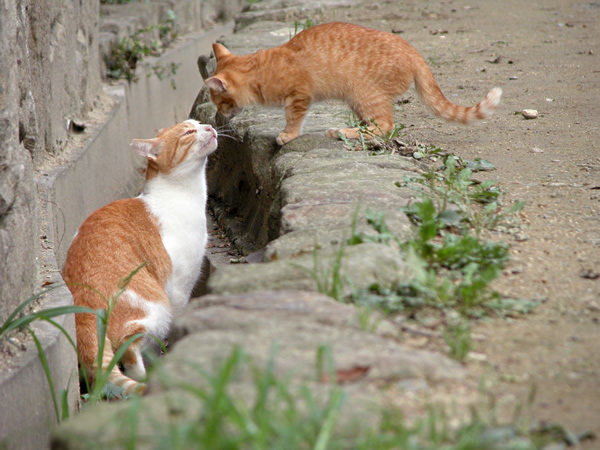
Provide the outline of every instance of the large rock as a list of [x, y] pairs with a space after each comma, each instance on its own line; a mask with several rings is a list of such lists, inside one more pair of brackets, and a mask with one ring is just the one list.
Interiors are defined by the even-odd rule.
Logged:
[[[293, 289], [316, 290], [318, 282], [331, 288], [334, 282], [333, 277], [339, 275], [343, 296], [351, 295], [353, 289], [365, 289], [374, 284], [392, 287], [412, 277], [412, 271], [406, 266], [398, 249], [388, 245], [373, 243], [365, 243], [357, 246], [346, 246], [340, 250], [339, 246], [325, 246], [323, 250], [317, 250], [315, 255], [312, 248], [302, 247], [287, 251], [295, 254], [288, 258], [283, 258], [262, 264], [235, 265], [218, 268], [209, 280], [209, 291], [226, 294], [249, 292], [270, 289]], [[334, 274], [336, 262], [340, 251], [341, 255], [341, 267], [338, 275]], [[308, 245], [314, 246], [314, 241]]]
[[[368, 384], [376, 381], [409, 378], [422, 378], [430, 380], [455, 379], [465, 374], [462, 366], [442, 355], [403, 347], [397, 340], [399, 332], [377, 312], [365, 323], [357, 309], [351, 305], [339, 303], [322, 294], [290, 290], [258, 291], [237, 295], [208, 295], [190, 304], [185, 314], [174, 320], [170, 340], [176, 344], [165, 359], [161, 371], [169, 374], [169, 382], [197, 382], [198, 378], [192, 375], [195, 367], [212, 368], [234, 347], [243, 347], [260, 367], [264, 367], [274, 354], [275, 373], [282, 377], [292, 374], [306, 381], [315, 381], [314, 362], [317, 348], [325, 346], [331, 349], [336, 369], [342, 371], [357, 367], [369, 367], [368, 371], [357, 382]], [[151, 381], [151, 387], [160, 390], [160, 372]]]
[[[303, 402], [308, 390], [318, 404], [324, 404], [330, 394], [329, 374], [333, 374], [346, 397], [334, 433], [352, 441], [352, 437], [380, 422], [382, 406], [386, 404], [386, 393], [379, 386], [396, 382], [422, 380], [425, 386], [432, 382], [452, 381], [464, 376], [464, 369], [457, 363], [439, 354], [409, 349], [400, 345], [396, 339], [398, 330], [376, 313], [365, 320], [354, 307], [336, 302], [330, 298], [316, 293], [280, 290], [276, 291], [262, 291], [233, 296], [209, 295], [191, 303], [184, 314], [174, 320], [170, 340], [172, 348], [152, 374], [149, 384], [149, 395], [134, 403], [102, 404], [89, 408], [62, 426], [54, 433], [53, 448], [80, 449], [93, 444], [102, 447], [121, 445], [132, 433], [131, 424], [136, 424], [134, 429], [136, 448], [153, 448], [180, 425], [202, 427], [202, 411], [216, 406], [208, 404], [224, 379], [214, 378], [236, 348], [241, 349], [246, 357], [224, 389], [243, 410], [251, 410], [259, 394], [258, 374], [268, 373], [292, 396], [285, 401], [294, 402], [300, 415], [307, 409]], [[275, 392], [269, 399], [274, 402]]]

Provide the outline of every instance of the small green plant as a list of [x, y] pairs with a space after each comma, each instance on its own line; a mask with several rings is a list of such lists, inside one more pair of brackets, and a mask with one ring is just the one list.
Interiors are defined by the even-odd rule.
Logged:
[[471, 336], [471, 327], [466, 321], [462, 320], [449, 324], [444, 331], [443, 334], [444, 339], [449, 348], [449, 356], [461, 362], [463, 362], [472, 348], [473, 344]]
[[406, 265], [412, 269], [413, 275], [411, 279], [393, 286], [374, 285], [354, 292], [351, 301], [363, 307], [377, 308], [386, 314], [403, 314], [411, 318], [423, 309], [459, 312], [463, 318], [458, 325], [446, 323], [443, 334], [450, 349], [451, 356], [462, 361], [471, 347], [470, 328], [465, 320], [491, 314], [520, 313], [531, 312], [537, 301], [509, 299], [490, 289], [490, 284], [499, 276], [509, 258], [508, 246], [503, 242], [486, 241], [481, 238], [482, 232], [493, 227], [522, 208], [522, 202], [505, 209], [498, 206], [501, 193], [492, 182], [479, 183], [472, 179], [473, 170], [489, 170], [490, 164], [484, 161], [476, 161], [470, 164], [451, 155], [446, 155], [442, 171], [429, 171], [419, 178], [410, 178], [401, 186], [415, 185], [422, 198], [402, 209], [416, 226], [413, 238], [403, 241], [396, 238], [385, 222], [383, 214], [366, 209], [365, 216], [374, 233], [356, 231], [357, 211], [352, 222], [352, 233], [347, 245], [374, 242], [398, 245], [405, 253]]
[[[445, 155], [442, 171], [431, 170], [425, 173], [420, 177], [408, 177], [401, 183], [397, 183], [398, 186], [417, 185], [422, 187], [420, 193], [431, 199], [439, 218], [450, 226], [459, 226], [466, 222], [478, 235], [484, 230], [490, 230], [496, 227], [506, 218], [513, 215], [523, 209], [525, 203], [517, 202], [507, 208], [503, 208], [498, 201], [501, 192], [497, 187], [495, 181], [491, 180], [480, 182], [473, 179], [473, 170], [492, 170], [493, 166], [485, 160], [466, 161], [453, 155]], [[419, 221], [417, 208], [409, 206], [405, 211], [413, 220]]]
[[[176, 89], [176, 85], [174, 77], [176, 74], [180, 64], [172, 62], [167, 65], [166, 66], [159, 62], [158, 62], [151, 66], [152, 72], [158, 79], [162, 81], [168, 76], [170, 80], [171, 87], [175, 90]], [[151, 76], [150, 72], [147, 77]]]
[[345, 247], [343, 240], [331, 259], [328, 267], [323, 267], [319, 258], [319, 246], [315, 243], [313, 251], [313, 268], [309, 269], [301, 265], [293, 264], [293, 266], [304, 271], [309, 274], [315, 283], [316, 290], [341, 302], [345, 293], [343, 293], [344, 284], [347, 280], [344, 277], [342, 271], [342, 263]]
[[310, 17], [308, 17], [303, 21], [295, 20], [293, 24], [294, 28], [294, 31], [292, 37], [304, 30], [312, 27], [318, 24], [316, 23], [319, 23]]
[[[526, 417], [532, 404], [531, 395], [528, 405], [516, 408], [512, 421], [499, 424], [497, 406], [494, 398], [490, 393], [472, 407], [470, 417], [460, 420], [458, 425], [450, 423], [458, 421], [443, 406], [430, 405], [424, 417], [411, 418], [410, 425], [398, 408], [384, 406], [377, 424], [366, 426], [351, 420], [343, 421], [339, 418], [349, 411], [344, 408], [346, 395], [338, 383], [332, 351], [327, 345], [316, 348], [315, 369], [316, 380], [300, 382], [290, 377], [280, 377], [275, 373], [276, 346], [274, 346], [264, 368], [256, 366], [250, 356], [241, 347], [235, 347], [219, 366], [211, 372], [190, 363], [190, 368], [197, 372], [200, 383], [176, 382], [159, 368], [156, 372], [167, 390], [184, 392], [190, 408], [172, 399], [167, 394], [164, 398], [173, 417], [167, 422], [151, 419], [146, 421], [154, 424], [144, 435], [137, 426], [151, 409], [143, 409], [140, 398], [134, 398], [114, 416], [113, 421], [121, 431], [114, 442], [96, 442], [104, 447], [122, 446], [128, 449], [149, 446], [172, 449], [199, 448], [314, 449], [319, 450], [343, 448], [362, 449], [445, 449], [449, 450], [472, 449], [539, 449], [572, 435], [573, 443], [588, 438], [589, 434], [576, 436], [559, 426], [538, 426]], [[241, 370], [252, 375], [248, 391], [252, 395], [238, 395], [237, 383]]]
[[356, 208], [353, 216], [351, 228], [351, 237], [346, 241], [348, 245], [355, 245], [367, 242], [371, 242], [388, 244], [392, 240], [399, 242], [396, 237], [389, 228], [385, 222], [383, 213], [374, 211], [368, 208], [365, 211], [365, 218], [367, 222], [374, 230], [376, 234], [369, 234], [365, 232], [358, 232], [356, 228], [359, 208]]
[[22, 329], [26, 330], [32, 337], [36, 346], [45, 375], [48, 383], [57, 421], [59, 422], [67, 418], [69, 414], [67, 399], [68, 388], [61, 390], [60, 397], [56, 395], [54, 385], [47, 360], [41, 344], [35, 332], [30, 325], [34, 322], [40, 320], [45, 321], [56, 327], [67, 339], [76, 351], [76, 346], [69, 333], [59, 324], [53, 320], [56, 317], [73, 313], [95, 312], [89, 308], [73, 306], [64, 306], [47, 309], [27, 314], [24, 314], [29, 305], [60, 286], [54, 286], [32, 296], [17, 307], [9, 316], [5, 321], [0, 328], [0, 340], [8, 337], [12, 331]]
[[[138, 29], [132, 35], [120, 38], [111, 48], [109, 55], [106, 59], [107, 75], [111, 78], [123, 78], [130, 82], [135, 82], [139, 80], [136, 71], [139, 64], [148, 56], [159, 56], [177, 37], [177, 18], [173, 11], [169, 9], [165, 22]], [[156, 75], [161, 81], [169, 75], [171, 82], [171, 86], [176, 89], [174, 78], [180, 63], [171, 63], [165, 66], [158, 62], [150, 67], [151, 72], [146, 76]], [[151, 40], [150, 36], [157, 30], [159, 38]]]
[[98, 341], [98, 353], [96, 363], [96, 372], [94, 378], [94, 383], [91, 387], [88, 379], [88, 375], [82, 369], [82, 376], [86, 384], [88, 394], [86, 400], [93, 403], [103, 400], [105, 396], [105, 390], [109, 381], [110, 374], [114, 366], [120, 361], [128, 347], [144, 335], [140, 333], [132, 336], [120, 346], [107, 366], [103, 368], [103, 359], [104, 349], [107, 339], [108, 321], [113, 311], [117, 304], [119, 298], [125, 291], [134, 275], [147, 264], [144, 262], [127, 276], [119, 280], [117, 291], [111, 297], [107, 299], [100, 293], [94, 289], [90, 288], [103, 297], [107, 305], [107, 309], [101, 309], [95, 310]]

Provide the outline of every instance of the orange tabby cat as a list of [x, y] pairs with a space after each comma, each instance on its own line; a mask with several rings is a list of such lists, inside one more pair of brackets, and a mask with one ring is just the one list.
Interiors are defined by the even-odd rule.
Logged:
[[[472, 107], [461, 107], [446, 99], [421, 55], [408, 42], [396, 35], [351, 24], [334, 22], [323, 24], [306, 29], [281, 46], [246, 55], [233, 55], [221, 44], [212, 44], [218, 67], [213, 76], [204, 81], [209, 88], [212, 100], [223, 115], [229, 116], [252, 104], [285, 107], [286, 127], [277, 137], [277, 144], [282, 145], [299, 136], [307, 110], [312, 102], [327, 99], [340, 99], [345, 101], [373, 134], [389, 132], [393, 127], [393, 103], [397, 97], [406, 91], [414, 80], [416, 89], [422, 100], [435, 114], [449, 121], [468, 123], [488, 117], [499, 103], [502, 92], [500, 88], [493, 88], [480, 103]], [[358, 128], [328, 129], [327, 136], [338, 137], [340, 133], [348, 138], [358, 138]]]
[[[105, 370], [116, 351], [128, 338], [139, 333], [146, 334], [130, 346], [121, 360], [127, 376], [116, 365], [110, 374], [109, 381], [124, 388], [125, 393], [144, 390], [144, 386], [135, 381], [144, 378], [146, 373], [141, 354], [142, 348], [153, 340], [150, 335], [163, 339], [167, 336], [171, 317], [182, 310], [188, 301], [195, 282], [199, 276], [207, 240], [206, 217], [205, 213], [206, 195], [205, 167], [208, 155], [217, 148], [217, 133], [212, 127], [189, 120], [160, 132], [157, 138], [145, 140], [137, 139], [132, 142], [133, 149], [149, 161], [143, 193], [139, 197], [115, 201], [95, 211], [81, 225], [69, 249], [63, 273], [63, 277], [72, 293], [75, 305], [99, 309], [107, 309], [106, 300], [116, 293], [119, 281], [145, 262], [144, 266], [134, 275], [109, 317], [102, 364]], [[83, 366], [92, 382], [95, 374], [98, 346], [95, 314], [76, 314], [77, 344]]]

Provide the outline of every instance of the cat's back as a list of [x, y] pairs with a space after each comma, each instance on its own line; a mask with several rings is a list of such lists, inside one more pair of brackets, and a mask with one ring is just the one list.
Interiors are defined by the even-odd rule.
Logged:
[[404, 39], [391, 33], [369, 28], [354, 24], [342, 22], [330, 22], [308, 28], [299, 33], [286, 44], [290, 49], [297, 52], [314, 54], [314, 52], [325, 54], [329, 57], [347, 59], [356, 56], [369, 56], [371, 60], [382, 59], [386, 51], [410, 47]]
[[156, 220], [149, 212], [144, 201], [140, 197], [118, 200], [100, 208], [89, 215], [79, 228], [69, 249], [63, 272], [63, 277], [67, 283], [87, 284], [99, 290], [105, 295], [111, 295], [121, 278], [125, 277], [146, 261], [145, 270], [152, 274], [158, 280], [166, 281], [170, 270], [170, 259], [162, 243], [158, 224]]
[[406, 77], [411, 79], [415, 64], [420, 62], [421, 58], [416, 50], [402, 38], [391, 33], [367, 28], [354, 24], [339, 22], [333, 22], [315, 26], [304, 30], [289, 41], [284, 46], [295, 60], [295, 66], [301, 68], [303, 76], [310, 79], [315, 99], [330, 98], [338, 98], [345, 99], [352, 96], [356, 86], [362, 87], [364, 83], [375, 82], [380, 90], [385, 90], [387, 85], [393, 91], [397, 90], [397, 86], [407, 84]]

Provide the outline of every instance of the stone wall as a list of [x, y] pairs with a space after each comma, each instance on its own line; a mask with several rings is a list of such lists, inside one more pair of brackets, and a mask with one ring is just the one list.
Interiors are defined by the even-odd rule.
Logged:
[[[122, 5], [101, 5], [95, 1], [75, 2], [68, 0], [45, 2], [34, 0], [0, 0], [0, 142], [2, 146], [0, 159], [0, 322], [36, 289], [36, 252], [40, 243], [36, 225], [39, 214], [35, 205], [34, 168], [38, 167], [54, 156], [59, 156], [73, 132], [73, 121], [78, 121], [92, 109], [102, 89], [101, 76], [105, 73], [104, 58], [110, 47], [111, 42], [140, 28], [163, 22], [169, 9], [173, 10], [177, 19], [179, 33], [184, 34], [207, 29], [222, 19], [231, 17], [241, 9], [242, 0], [224, 1], [170, 0], [146, 2], [134, 2]], [[189, 110], [193, 97], [185, 107]]]
[[0, 142], [2, 146], [0, 153], [0, 272], [2, 280], [0, 284], [0, 322], [35, 289], [36, 269], [36, 252], [40, 244], [37, 229], [38, 214], [35, 202], [34, 164], [40, 164], [48, 154], [57, 154], [68, 136], [70, 120], [80, 117], [89, 110], [100, 87], [100, 77], [98, 49], [98, 28], [99, 14], [97, 2], [74, 2], [67, 0], [44, 2], [33, 0], [0, 0]]
[[[187, 118], [201, 81], [195, 60], [210, 49], [210, 43], [232, 27], [222, 26], [209, 27], [221, 20], [227, 20], [241, 8], [243, 0], [208, 1], [200, 0], [152, 1], [139, 0], [109, 17], [97, 1], [75, 2], [56, 0], [45, 2], [34, 0], [0, 0], [0, 187], [0, 324], [26, 299], [47, 285], [55, 288], [43, 297], [43, 308], [72, 305], [72, 297], [60, 278], [60, 270], [72, 237], [79, 224], [93, 210], [115, 199], [134, 194], [140, 178], [138, 161], [131, 156], [129, 143], [133, 137], [153, 137], [159, 128]], [[0, 405], [9, 407], [0, 407], [0, 448], [46, 448], [50, 427], [56, 423], [50, 392], [35, 345], [20, 332], [15, 346], [3, 339], [0, 343]], [[138, 67], [139, 83], [102, 82], [104, 53], [108, 43], [162, 18], [171, 6], [180, 20], [180, 38], [162, 57], [150, 59], [166, 65], [173, 61], [182, 63], [177, 73], [177, 91], [173, 90], [169, 82], [146, 76], [146, 68]], [[78, 404], [77, 358], [67, 341], [55, 327], [42, 323], [34, 328], [47, 357], [57, 393], [66, 388], [71, 412]], [[70, 333], [74, 332], [73, 316], [63, 316], [56, 321]], [[110, 18], [120, 17], [115, 26], [105, 27]]]

